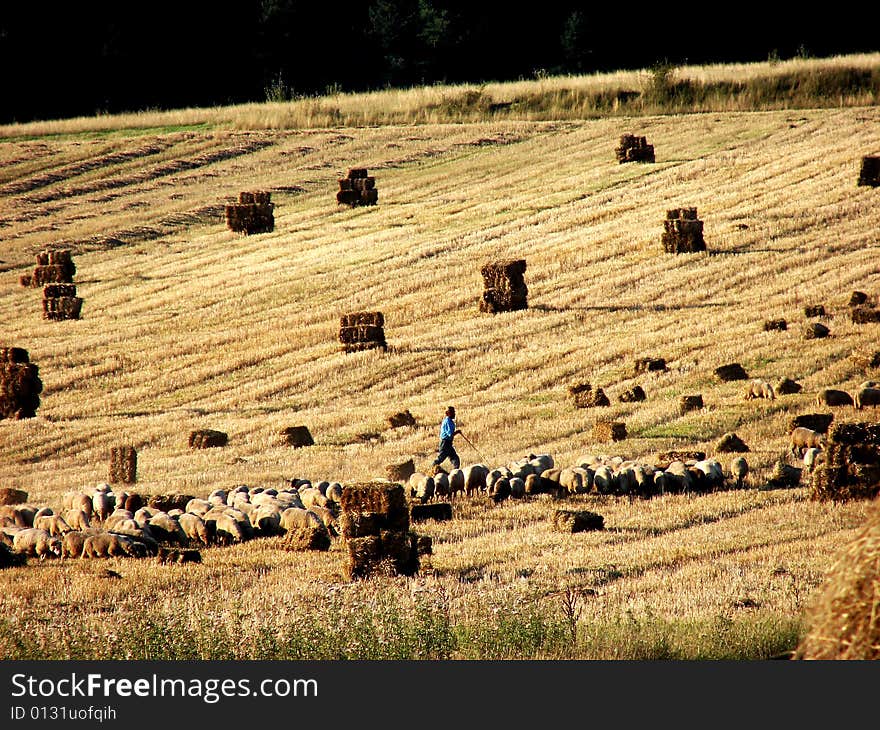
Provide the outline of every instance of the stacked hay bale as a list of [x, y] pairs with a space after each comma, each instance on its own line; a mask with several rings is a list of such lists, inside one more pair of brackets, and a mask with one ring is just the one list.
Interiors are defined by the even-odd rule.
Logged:
[[382, 312], [355, 312], [342, 315], [340, 319], [340, 326], [338, 338], [342, 345], [342, 349], [347, 353], [379, 348], [387, 351], [384, 329], [384, 317]]
[[32, 273], [20, 276], [20, 285], [31, 287], [43, 287], [43, 318], [55, 321], [80, 318], [83, 300], [77, 294], [73, 278], [76, 272], [76, 267], [72, 260], [70, 249], [40, 251], [36, 258], [37, 264]]
[[33, 288], [42, 287], [48, 284], [55, 284], [72, 283], [76, 268], [72, 260], [70, 250], [66, 249], [52, 251], [45, 250], [37, 254], [35, 267], [32, 274], [27, 274], [20, 277], [20, 285]]
[[397, 483], [377, 482], [344, 485], [340, 499], [341, 511], [339, 522], [342, 536], [345, 542], [344, 574], [348, 580], [368, 577], [375, 574], [411, 576], [417, 572], [419, 567], [417, 536], [409, 532], [410, 514], [403, 486]]
[[609, 406], [610, 402], [602, 388], [593, 388], [589, 382], [572, 385], [568, 387], [569, 393], [573, 399], [576, 408], [600, 407]]
[[861, 422], [837, 423], [830, 429], [825, 448], [825, 461], [813, 473], [811, 485], [813, 499], [820, 501], [845, 501], [855, 499], [874, 499], [880, 492], [880, 424]]
[[703, 237], [703, 222], [697, 218], [697, 207], [686, 207], [667, 210], [667, 217], [664, 223], [664, 230], [661, 240], [665, 253], [691, 253], [705, 251], [706, 247]]
[[116, 483], [121, 483], [128, 484], [135, 483], [137, 479], [137, 452], [134, 446], [127, 445], [117, 446], [111, 448], [110, 457], [109, 481], [111, 484]]
[[524, 278], [527, 262], [523, 259], [509, 259], [485, 264], [480, 268], [484, 284], [484, 288], [479, 305], [479, 311], [487, 313], [493, 313], [526, 309], [528, 305], [527, 301], [528, 291]]
[[309, 429], [303, 425], [301, 426], [293, 426], [285, 428], [281, 432], [281, 436], [285, 444], [295, 448], [299, 448], [314, 445], [314, 441]]
[[346, 178], [339, 178], [339, 190], [337, 194], [337, 203], [351, 206], [374, 205], [378, 202], [378, 191], [375, 186], [375, 177], [369, 176], [366, 168], [350, 168]]
[[858, 186], [868, 186], [875, 187], [880, 186], [880, 156], [866, 156], [862, 158], [860, 173], [858, 181]]
[[56, 321], [80, 318], [83, 299], [77, 296], [76, 284], [48, 284], [44, 286], [42, 303], [44, 319]]
[[225, 446], [228, 442], [228, 434], [217, 430], [209, 429], [200, 429], [190, 433], [188, 440], [189, 447], [195, 449], [213, 448]]
[[646, 137], [629, 134], [625, 134], [621, 136], [619, 145], [615, 150], [616, 158], [620, 164], [631, 162], [655, 162], [654, 146], [647, 143]]
[[274, 231], [274, 205], [271, 201], [271, 193], [264, 191], [244, 191], [239, 194], [239, 202], [225, 205], [225, 217], [228, 228], [235, 232], [242, 232], [248, 235]]
[[43, 385], [39, 377], [39, 370], [37, 365], [30, 363], [27, 350], [15, 347], [0, 348], [0, 419], [19, 419], [35, 417], [40, 401], [39, 395], [42, 391]]

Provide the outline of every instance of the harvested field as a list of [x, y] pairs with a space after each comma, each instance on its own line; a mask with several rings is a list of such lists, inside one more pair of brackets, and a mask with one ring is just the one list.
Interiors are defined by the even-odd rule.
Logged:
[[[695, 625], [688, 647], [722, 633], [717, 617], [734, 622], [736, 636], [767, 630], [736, 656], [764, 657], [792, 648], [806, 600], [817, 590], [835, 548], [858, 531], [867, 503], [810, 500], [808, 486], [768, 488], [792, 418], [815, 410], [815, 393], [827, 386], [850, 391], [880, 372], [872, 325], [852, 323], [847, 308], [853, 290], [880, 291], [875, 265], [880, 218], [874, 188], [855, 186], [852, 140], [880, 149], [880, 118], [874, 108], [649, 117], [638, 127], [664, 154], [652, 165], [620, 165], [610, 153], [621, 132], [621, 120], [491, 123], [287, 131], [200, 130], [103, 139], [47, 137], [50, 154], [31, 160], [25, 180], [54, 199], [38, 203], [2, 190], [4, 251], [0, 303], [5, 342], [29, 351], [43, 385], [36, 417], [0, 420], [0, 480], [38, 504], [59, 504], [65, 490], [107, 479], [107, 454], [114, 445], [135, 444], [139, 455], [138, 493], [198, 495], [244, 483], [272, 487], [297, 477], [352, 483], [371, 480], [410, 457], [423, 470], [435, 454], [439, 404], [456, 403], [461, 430], [475, 445], [455, 441], [464, 466], [488, 457], [491, 467], [545, 451], [567, 466], [589, 452], [642, 458], [669, 451], [715, 454], [717, 439], [733, 430], [749, 445], [747, 489], [707, 494], [667, 494], [646, 500], [592, 493], [556, 499], [547, 493], [491, 504], [480, 494], [456, 497], [453, 520], [420, 522], [434, 549], [416, 576], [345, 581], [341, 540], [324, 550], [282, 550], [260, 542], [201, 550], [202, 563], [166, 566], [112, 558], [124, 581], [97, 581], [80, 561], [32, 561], [0, 572], [0, 613], [33, 647], [0, 632], [3, 655], [44, 652], [87, 658], [138, 654], [122, 628], [142, 616], [171, 638], [185, 637], [186, 616], [207, 616], [223, 605], [214, 625], [230, 634], [230, 657], [260, 657], [260, 635], [301, 636], [294, 617], [355, 616], [371, 623], [382, 640], [399, 646], [390, 616], [411, 627], [422, 600], [446, 603], [455, 630], [528, 615], [549, 629], [559, 615], [559, 586], [590, 592], [571, 657], [655, 657], [661, 643], [597, 642], [621, 616], [633, 615], [640, 636]], [[35, 316], [35, 291], [18, 283], [48, 244], [74, 251], [89, 316], [62, 326]], [[528, 259], [529, 307], [492, 318], [475, 314], [483, 263]], [[272, 190], [275, 230], [256, 237], [234, 236], [222, 214], [187, 215], [227, 199], [231, 190]], [[601, 413], [627, 427], [626, 441], [594, 440], [591, 412], [572, 408], [566, 386], [587, 374], [613, 396], [640, 383], [649, 399], [609, 404]], [[665, 256], [657, 252], [666, 210], [695, 205], [711, 230], [711, 255]], [[394, 326], [393, 348], [344, 353], [338, 340], [341, 313], [380, 311]], [[349, 210], [326, 203], [337, 177], [351, 159], [381, 175], [383, 205]], [[66, 198], [66, 186], [85, 191], [104, 177], [131, 180], [154, 166], [219, 151], [249, 139], [266, 143], [243, 154], [131, 184]], [[712, 376], [719, 363], [739, 363], [752, 378], [797, 380], [803, 390], [775, 400], [743, 404], [740, 385]], [[445, 656], [561, 656], [569, 650], [546, 639], [479, 651], [463, 629]], [[353, 624], [340, 618], [314, 656], [388, 656], [355, 640]], [[556, 508], [600, 512], [606, 529], [567, 536], [552, 529]], [[834, 329], [832, 338], [800, 339], [804, 304], [823, 301]], [[189, 449], [185, 435], [218, 425], [233, 436], [223, 449]], [[292, 450], [278, 436], [290, 423], [308, 423], [320, 443]], [[105, 166], [80, 164], [112, 153], [156, 144], [162, 150]], [[427, 426], [389, 429], [386, 415], [406, 405]], [[679, 397], [700, 392], [707, 406], [679, 416]], [[633, 372], [636, 360], [655, 353], [672, 366]], [[783, 316], [796, 327], [764, 333], [760, 323]], [[0, 145], [0, 160], [21, 158], [23, 142]], [[76, 624], [92, 641], [60, 645]], [[205, 640], [193, 654], [218, 656], [216, 645]], [[843, 406], [834, 419], [848, 422], [855, 414]], [[358, 442], [359, 433], [380, 433], [382, 438]]]

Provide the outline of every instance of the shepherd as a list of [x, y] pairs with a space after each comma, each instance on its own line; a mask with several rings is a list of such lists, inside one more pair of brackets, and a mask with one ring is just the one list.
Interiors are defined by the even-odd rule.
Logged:
[[460, 459], [453, 446], [453, 439], [455, 435], [461, 434], [460, 430], [456, 428], [455, 419], [455, 407], [449, 406], [446, 410], [445, 415], [440, 428], [440, 440], [437, 458], [432, 462], [432, 466], [437, 466], [448, 457], [454, 469], [460, 469]]

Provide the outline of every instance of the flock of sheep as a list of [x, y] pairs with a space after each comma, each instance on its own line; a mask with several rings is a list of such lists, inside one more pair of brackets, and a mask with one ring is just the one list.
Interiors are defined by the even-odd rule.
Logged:
[[[343, 484], [294, 479], [281, 489], [245, 486], [213, 490], [205, 499], [188, 497], [182, 505], [166, 509], [145, 505], [143, 496], [114, 489], [108, 484], [63, 494], [61, 511], [29, 504], [0, 506], [0, 541], [15, 553], [41, 558], [157, 557], [160, 562], [188, 562], [199, 547], [234, 544], [261, 537], [279, 536], [298, 528], [322, 529], [337, 537]], [[414, 504], [483, 494], [495, 503], [540, 494], [559, 496], [587, 494], [609, 494], [647, 497], [665, 493], [713, 491], [724, 487], [728, 478], [716, 458], [689, 462], [675, 461], [662, 468], [617, 457], [586, 455], [571, 467], [559, 468], [550, 454], [531, 455], [496, 469], [477, 463], [446, 473], [441, 471], [431, 476], [416, 472], [409, 478], [408, 495]], [[739, 488], [749, 470], [745, 459], [737, 456], [730, 465], [730, 477]], [[180, 560], [167, 560], [168, 552], [180, 549]]]

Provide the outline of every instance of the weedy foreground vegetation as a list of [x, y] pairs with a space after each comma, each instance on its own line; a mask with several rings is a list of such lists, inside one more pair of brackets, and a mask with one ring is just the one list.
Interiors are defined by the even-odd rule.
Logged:
[[[469, 443], [456, 443], [464, 462], [501, 465], [529, 453], [550, 453], [563, 466], [590, 452], [650, 460], [670, 448], [713, 452], [717, 437], [733, 430], [750, 446], [745, 489], [638, 499], [590, 495], [492, 503], [478, 495], [455, 503], [455, 520], [418, 526], [435, 541], [418, 577], [343, 582], [339, 540], [325, 553], [286, 553], [260, 541], [204, 550], [201, 565], [163, 566], [145, 560], [46, 560], [0, 571], [0, 656], [8, 658], [766, 658], [794, 649], [805, 629], [804, 613], [837, 552], [864, 522], [869, 505], [812, 502], [808, 487], [769, 489], [768, 473], [787, 452], [789, 419], [816, 410], [815, 392], [827, 386], [851, 391], [869, 376], [849, 358], [855, 347], [880, 348], [880, 324], [853, 324], [847, 313], [852, 290], [880, 294], [878, 190], [856, 186], [861, 156], [880, 152], [880, 116], [873, 96], [861, 105], [758, 111], [739, 110], [586, 118], [594, 115], [416, 119], [413, 113], [300, 124], [298, 102], [226, 111], [5, 127], [0, 145], [0, 316], [4, 345], [27, 348], [45, 386], [36, 418], [0, 422], [0, 482], [29, 492], [31, 503], [58, 506], [63, 492], [106, 480], [109, 448], [126, 442], [138, 447], [138, 492], [206, 494], [240, 484], [280, 487], [293, 477], [345, 482], [383, 476], [387, 464], [413, 457], [424, 471], [433, 457], [442, 410], [454, 403]], [[72, 249], [83, 319], [59, 322], [42, 320], [38, 291], [18, 285], [45, 248]], [[483, 262], [503, 258], [526, 258], [529, 309], [494, 316], [477, 312]], [[245, 238], [225, 229], [222, 204], [253, 188], [272, 191], [275, 231]], [[705, 226], [706, 254], [664, 255], [660, 241], [666, 209], [695, 205]], [[342, 353], [336, 338], [341, 313], [382, 310], [389, 352]], [[717, 381], [713, 368], [733, 361], [772, 383], [785, 375], [803, 384], [802, 393], [746, 402], [742, 383]], [[352, 209], [335, 204], [336, 179], [352, 166], [367, 167], [377, 180], [378, 206]], [[550, 518], [557, 507], [587, 508], [605, 516], [605, 531], [573, 535], [554, 533]], [[623, 133], [644, 134], [655, 147], [657, 163], [618, 165], [612, 151]], [[576, 410], [566, 388], [585, 379], [605, 389], [610, 407]], [[591, 442], [591, 426], [598, 417], [626, 422], [630, 437], [616, 444]], [[197, 428], [221, 429], [231, 436], [225, 448], [191, 451], [186, 435]], [[829, 338], [804, 339], [805, 304], [825, 306]], [[281, 444], [283, 427], [307, 424], [317, 443], [298, 450]], [[665, 357], [669, 371], [633, 375], [635, 357]], [[678, 398], [701, 392], [705, 408], [680, 416]], [[386, 417], [409, 408], [418, 426], [390, 429]], [[648, 395], [643, 403], [620, 403], [617, 395], [638, 382]], [[834, 408], [836, 420], [877, 420], [876, 412]], [[787, 318], [786, 331], [763, 331], [764, 320]]]

